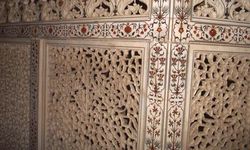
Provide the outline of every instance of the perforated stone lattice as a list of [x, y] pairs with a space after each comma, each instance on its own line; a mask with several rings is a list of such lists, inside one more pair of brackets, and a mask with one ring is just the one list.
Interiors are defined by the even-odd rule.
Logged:
[[136, 50], [112, 48], [79, 47], [71, 46], [64, 47], [56, 46], [50, 46], [48, 52], [49, 57], [48, 64], [49, 69], [48, 78], [49, 88], [47, 104], [46, 137], [46, 149], [79, 149], [128, 149], [133, 150], [137, 149], [137, 141], [139, 114], [140, 86], [142, 63], [142, 54], [141, 50]]
[[190, 149], [214, 149], [243, 150], [250, 149], [250, 136], [249, 113], [250, 93], [249, 89], [250, 81], [250, 54], [230, 53], [204, 52], [196, 52], [194, 58], [192, 81], [192, 99], [190, 105], [190, 115], [189, 146]]

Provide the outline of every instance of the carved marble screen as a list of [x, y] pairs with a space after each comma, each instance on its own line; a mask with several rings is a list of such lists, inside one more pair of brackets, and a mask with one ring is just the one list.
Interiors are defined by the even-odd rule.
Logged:
[[26, 40], [12, 40], [0, 39], [0, 88], [0, 148], [3, 150], [11, 150], [30, 149], [30, 135], [32, 134], [30, 128], [31, 118], [30, 114], [31, 110], [30, 108], [31, 100], [31, 55], [31, 43]]
[[207, 149], [222, 150], [220, 149], [235, 150], [246, 150], [250, 149], [250, 93], [249, 89], [250, 83], [250, 55], [249, 48], [220, 46], [198, 45], [190, 45], [191, 50], [189, 66], [189, 80], [188, 87], [190, 88], [190, 92], [187, 97], [186, 114], [185, 134], [184, 138], [185, 142], [184, 149], [192, 149], [194, 150]]
[[53, 149], [67, 150], [72, 149], [84, 149], [88, 150], [97, 149], [130, 149], [128, 150], [142, 149], [144, 141], [145, 119], [146, 78], [147, 64], [148, 46], [147, 42], [130, 41], [104, 40], [72, 40], [68, 41], [64, 40], [56, 41], [45, 41], [43, 46], [44, 52], [40, 57], [44, 58], [41, 64], [43, 67], [40, 86], [42, 89], [40, 103], [40, 132], [39, 148], [48, 150]]

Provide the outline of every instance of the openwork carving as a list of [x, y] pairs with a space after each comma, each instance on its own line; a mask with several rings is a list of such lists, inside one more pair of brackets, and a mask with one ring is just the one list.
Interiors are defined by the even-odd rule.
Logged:
[[142, 16], [149, 15], [150, 0], [23, 0], [25, 1], [17, 0], [10, 0], [8, 1], [1, 1], [0, 12], [0, 23], [5, 23], [7, 18], [6, 13], [8, 16], [8, 22], [12, 23], [17, 22], [23, 22], [46, 21], [71, 20], [78, 19], [89, 18], [112, 17], [118, 16], [121, 17], [126, 17], [142, 15]]
[[189, 126], [190, 126], [188, 147], [191, 149], [213, 149], [220, 150], [218, 149], [241, 150], [250, 149], [250, 127], [249, 120], [250, 122], [249, 113], [250, 93], [249, 89], [250, 81], [250, 53], [232, 53], [210, 52], [195, 52], [194, 56], [194, 60], [192, 80], [192, 87], [190, 107]]
[[45, 128], [47, 142], [45, 140], [46, 149], [84, 149], [88, 150], [95, 149], [128, 149], [133, 150], [137, 149], [138, 140], [139, 114], [142, 63], [142, 50], [120, 48], [116, 48], [69, 46], [50, 45], [48, 49], [48, 87], [49, 91], [47, 93], [49, 98], [46, 101], [47, 116]]
[[194, 16], [197, 17], [207, 17], [217, 19], [226, 19], [233, 20], [250, 22], [250, 1], [248, 0], [194, 0], [193, 2], [193, 6]]
[[0, 42], [1, 45], [0, 50], [0, 112], [0, 149], [7, 150], [18, 150], [22, 149], [24, 150], [29, 149], [30, 119], [30, 65], [30, 45], [28, 44], [10, 43]]

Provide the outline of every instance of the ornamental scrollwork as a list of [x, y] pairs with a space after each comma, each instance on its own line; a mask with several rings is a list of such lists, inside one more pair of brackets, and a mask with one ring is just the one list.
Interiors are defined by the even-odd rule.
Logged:
[[23, 9], [22, 16], [23, 21], [25, 22], [38, 21], [39, 19], [39, 14], [40, 14], [38, 10], [38, 6], [35, 4], [34, 0], [31, 0], [29, 3], [29, 0], [24, 0], [22, 3], [23, 8], [21, 9]]
[[7, 4], [6, 6], [8, 10], [8, 21], [12, 23], [15, 22], [20, 22], [21, 20], [21, 16], [20, 5], [21, 7], [20, 2], [20, 0], [11, 0], [6, 3]]
[[1, 6], [0, 7], [0, 23], [11, 23], [24, 22], [47, 21], [57, 21], [61, 20], [65, 21], [77, 19], [91, 18], [92, 19], [103, 17], [105, 18], [118, 16], [121, 17], [138, 16], [142, 16], [149, 15], [150, 6], [150, 0], [23, 0], [25, 1], [17, 0], [12, 0], [8, 1], [6, 0], [0, 2]]
[[5, 23], [7, 19], [7, 15], [5, 14], [7, 14], [7, 10], [5, 6], [6, 4], [6, 2], [2, 1], [0, 1], [0, 23]]
[[237, 0], [236, 2], [235, 0], [235, 5], [232, 5], [230, 9], [230, 16], [236, 20], [244, 21], [248, 21], [249, 23], [250, 19], [250, 1], [248, 0]]
[[231, 20], [244, 21], [249, 22], [250, 20], [250, 1], [248, 0], [194, 0], [193, 3], [193, 15], [196, 17], [206, 17], [216, 19], [226, 19]]

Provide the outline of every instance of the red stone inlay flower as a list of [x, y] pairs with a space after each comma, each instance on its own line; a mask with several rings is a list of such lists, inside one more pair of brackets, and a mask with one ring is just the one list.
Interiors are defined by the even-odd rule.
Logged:
[[49, 30], [49, 33], [52, 33], [53, 29], [51, 28], [49, 28], [48, 32]]
[[132, 29], [128, 24], [124, 29], [124, 30], [126, 33], [130, 33], [132, 30]]
[[178, 33], [183, 33], [184, 31], [183, 27], [182, 27], [181, 28], [180, 27], [178, 31], [180, 32]]
[[161, 26], [160, 28], [159, 26], [157, 29], [157, 32], [161, 32], [162, 30]]
[[86, 33], [87, 31], [87, 29], [84, 25], [81, 30], [82, 33]]
[[210, 36], [214, 37], [217, 33], [218, 32], [214, 29], [211, 29], [209, 32]]

